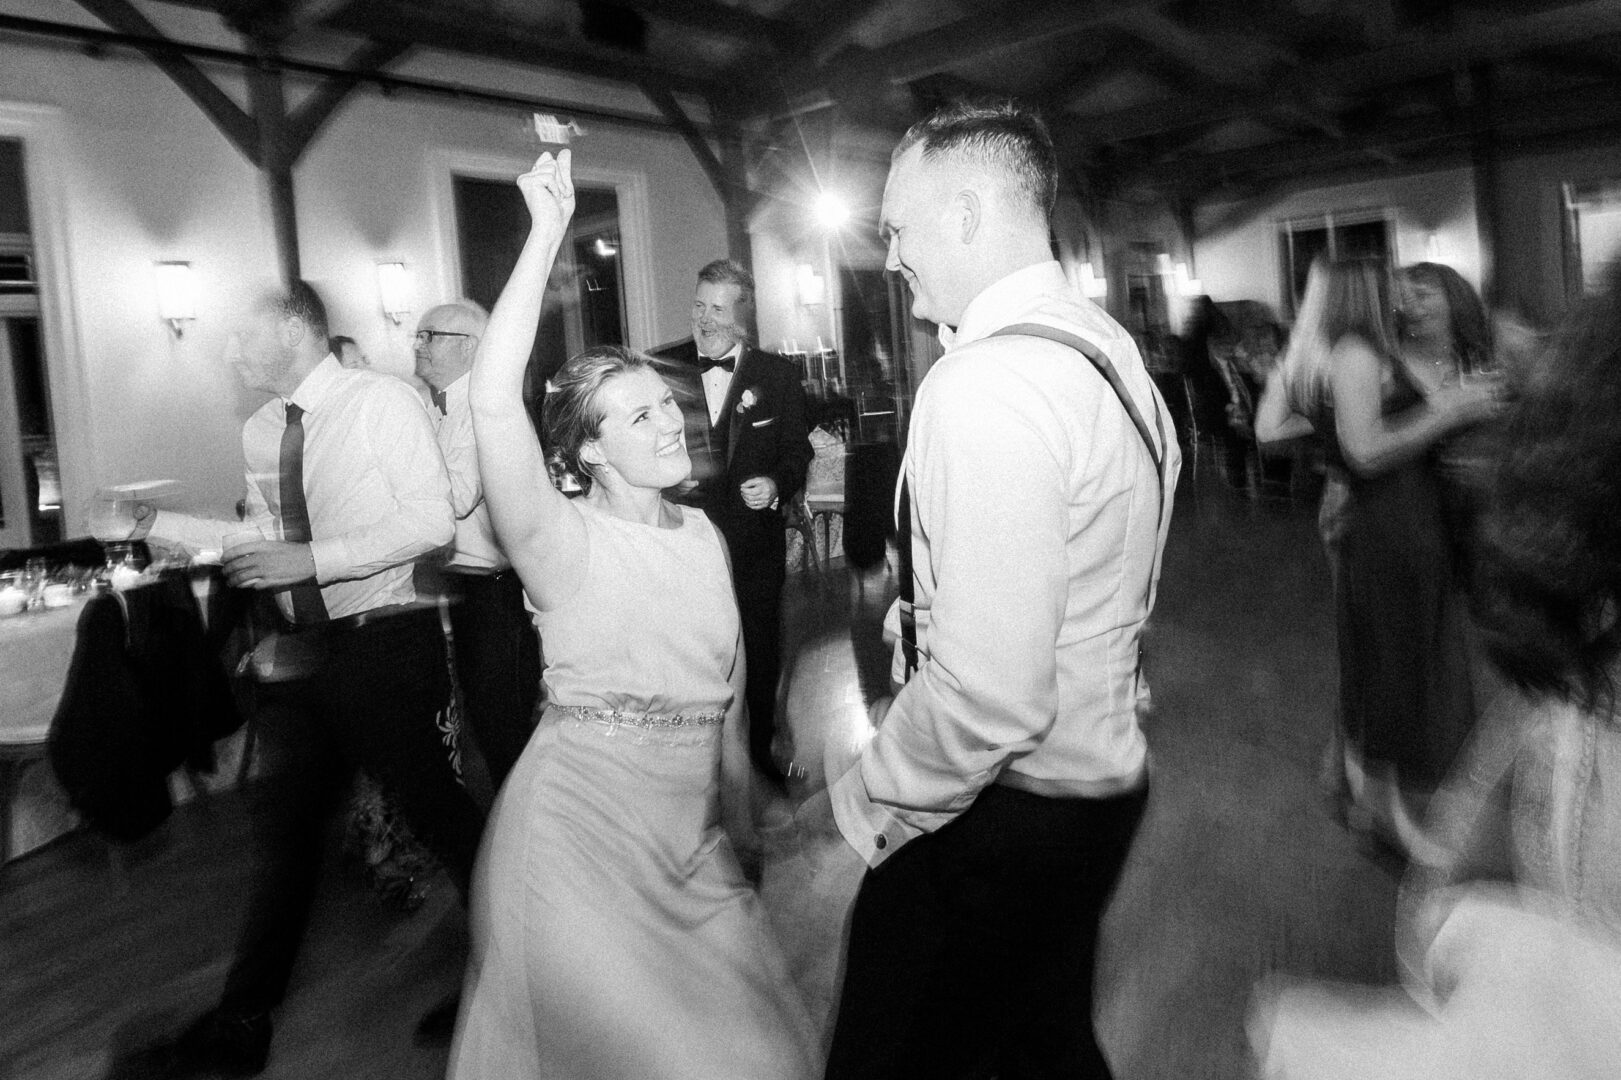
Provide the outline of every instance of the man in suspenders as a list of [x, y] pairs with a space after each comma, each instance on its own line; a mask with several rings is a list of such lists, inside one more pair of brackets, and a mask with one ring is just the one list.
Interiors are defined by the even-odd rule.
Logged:
[[898, 492], [904, 591], [895, 611], [897, 694], [872, 706], [876, 732], [849, 769], [830, 779], [830, 809], [845, 840], [868, 864], [852, 919], [847, 971], [828, 1072], [829, 1077], [1107, 1077], [1110, 1071], [1093, 1032], [1092, 979], [1098, 928], [1147, 801], [1147, 748], [1137, 720], [1139, 637], [1152, 605], [1180, 459], [1166, 414], [1129, 334], [1067, 281], [1049, 243], [1049, 218], [1056, 191], [1056, 154], [1039, 118], [1011, 104], [950, 106], [914, 126], [895, 149], [882, 203], [888, 267], [908, 282], [915, 316], [937, 323], [945, 352], [920, 385]]

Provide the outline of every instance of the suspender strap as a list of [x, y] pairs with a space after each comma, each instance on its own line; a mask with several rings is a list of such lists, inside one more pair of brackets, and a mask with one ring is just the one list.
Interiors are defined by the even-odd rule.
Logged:
[[1030, 336], [1044, 338], [1074, 349], [1086, 357], [1104, 378], [1116, 395], [1143, 441], [1154, 464], [1162, 490], [1165, 482], [1165, 467], [1161, 447], [1166, 446], [1162, 418], [1156, 402], [1154, 414], [1158, 443], [1150, 436], [1146, 423], [1127, 390], [1117, 370], [1107, 356], [1091, 342], [1062, 330], [1038, 323], [1022, 323], [1000, 329], [990, 336]]
[[911, 540], [911, 503], [908, 483], [903, 461], [899, 493], [897, 539], [900, 581], [899, 612], [904, 670], [903, 681], [908, 681], [919, 666], [919, 657], [914, 606], [915, 594]]
[[[989, 336], [1029, 336], [1043, 338], [1074, 349], [1088, 360], [1112, 389], [1138, 433], [1154, 464], [1159, 490], [1156, 502], [1156, 538], [1163, 522], [1166, 480], [1166, 468], [1163, 447], [1167, 447], [1162, 416], [1158, 403], [1154, 402], [1155, 439], [1112, 362], [1096, 345], [1076, 335], [1043, 324], [1023, 323], [1002, 328]], [[897, 538], [901, 580], [899, 613], [905, 678], [909, 680], [918, 667], [918, 650], [914, 609], [915, 597], [911, 543], [911, 503], [908, 483], [903, 465], [899, 494]], [[1157, 572], [1158, 553], [1156, 549], [1155, 566], [1151, 568], [1149, 579], [1150, 597]]]

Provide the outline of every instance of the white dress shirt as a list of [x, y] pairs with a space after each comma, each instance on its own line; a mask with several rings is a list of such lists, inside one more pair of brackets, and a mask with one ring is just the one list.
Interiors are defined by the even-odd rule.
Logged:
[[[718, 425], [735, 372], [716, 365], [701, 374], [701, 378], [712, 428]], [[734, 363], [741, 360], [742, 343], [736, 343], [729, 351], [716, 359], [720, 360], [733, 359]]]
[[445, 410], [442, 414], [437, 407], [430, 407], [430, 416], [435, 424], [436, 440], [449, 476], [455, 523], [454, 549], [446, 564], [447, 568], [493, 571], [506, 569], [510, 564], [497, 544], [481, 483], [469, 400], [470, 372], [453, 381], [444, 391]]
[[[1050, 795], [1102, 797], [1133, 789], [1146, 775], [1146, 744], [1135, 715], [1140, 633], [1151, 607], [1180, 459], [1166, 410], [1128, 333], [1069, 285], [1056, 261], [1017, 270], [985, 290], [968, 305], [955, 332], [940, 328], [945, 353], [920, 384], [902, 470], [910, 486], [919, 665], [854, 765], [833, 781], [830, 792], [841, 833], [873, 867], [918, 835], [935, 830], [965, 810], [984, 786], [996, 781]], [[988, 336], [1002, 327], [1025, 322], [1044, 323], [1091, 341], [1111, 359], [1166, 459], [1163, 490], [1148, 451], [1113, 390], [1086, 358], [1073, 349], [1044, 339]], [[1155, 410], [1163, 420], [1164, 440], [1155, 431]]]
[[[417, 599], [411, 563], [450, 542], [455, 534], [449, 482], [426, 409], [418, 393], [398, 378], [366, 369], [346, 369], [329, 354], [300, 384], [290, 398], [272, 398], [247, 419], [242, 436], [247, 482], [246, 517], [242, 522], [204, 519], [166, 511], [155, 515], [150, 538], [195, 550], [223, 550], [225, 536], [257, 527], [267, 538], [279, 538], [280, 450], [289, 400], [304, 410], [303, 484], [313, 540], [310, 547], [328, 616], [336, 618]], [[281, 590], [276, 599], [285, 616], [292, 618], [290, 594]]]

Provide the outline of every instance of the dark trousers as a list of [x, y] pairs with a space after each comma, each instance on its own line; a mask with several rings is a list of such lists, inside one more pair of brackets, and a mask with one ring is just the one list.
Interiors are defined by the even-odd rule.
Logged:
[[967, 812], [939, 830], [911, 841], [863, 879], [853, 912], [846, 973], [827, 1073], [830, 1080], [989, 1078], [1107, 1078], [1111, 1074], [1094, 1035], [1092, 980], [1099, 925], [1146, 804], [1146, 790], [1108, 799], [1053, 799], [994, 785], [982, 791]]
[[781, 664], [781, 598], [786, 575], [784, 530], [779, 526], [775, 531], [776, 546], [745, 548], [733, 544], [733, 574], [747, 666], [745, 694], [749, 712], [748, 729], [750, 760], [768, 777], [781, 778], [782, 774], [770, 752], [776, 731], [775, 712]]
[[251, 808], [255, 869], [248, 891], [247, 910], [220, 1007], [229, 1015], [248, 1015], [266, 1012], [281, 1002], [315, 897], [324, 848], [325, 824], [347, 790], [356, 766], [362, 767], [395, 798], [413, 832], [435, 852], [465, 898], [484, 818], [455, 775], [437, 721], [450, 701], [449, 671], [437, 610], [429, 609], [323, 635], [324, 662], [309, 678], [259, 687], [258, 744], [267, 773], [253, 785]]
[[489, 575], [447, 572], [444, 579], [451, 599], [450, 613], [457, 671], [464, 704], [463, 719], [487, 765], [493, 789], [498, 790], [524, 750], [535, 725], [534, 710], [540, 687], [541, 661], [537, 634], [524, 604], [522, 586], [514, 570]]

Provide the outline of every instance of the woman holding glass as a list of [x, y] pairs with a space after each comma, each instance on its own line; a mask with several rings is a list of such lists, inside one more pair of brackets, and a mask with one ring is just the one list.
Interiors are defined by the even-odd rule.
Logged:
[[578, 479], [584, 494], [571, 500], [555, 489], [520, 395], [548, 277], [575, 205], [568, 150], [554, 160], [548, 152], [518, 182], [532, 216], [531, 232], [489, 322], [474, 366], [470, 395], [482, 476], [493, 522], [535, 608], [546, 648], [546, 713], [493, 809], [472, 888], [473, 951], [449, 1074], [456, 1078], [734, 1077], [740, 1080], [806, 1078], [816, 1070], [810, 1021], [721, 823], [723, 814], [735, 837], [746, 833], [747, 758], [740, 732], [744, 677], [738, 618], [723, 542], [703, 513], [668, 502], [661, 495], [690, 474], [680, 409], [648, 358], [621, 348], [595, 347], [569, 360], [555, 377], [543, 413], [552, 460]]
[[1307, 389], [1294, 395], [1324, 442], [1328, 478], [1321, 521], [1334, 578], [1340, 670], [1340, 769], [1348, 820], [1415, 856], [1426, 848], [1419, 822], [1425, 801], [1444, 775], [1472, 724], [1473, 702], [1459, 590], [1455, 581], [1455, 544], [1437, 452], [1445, 439], [1494, 415], [1500, 407], [1492, 384], [1431, 375], [1413, 349], [1399, 345], [1390, 318], [1388, 273], [1381, 261], [1348, 260], [1326, 267], [1319, 340], [1330, 344], [1320, 368], [1297, 373]]

